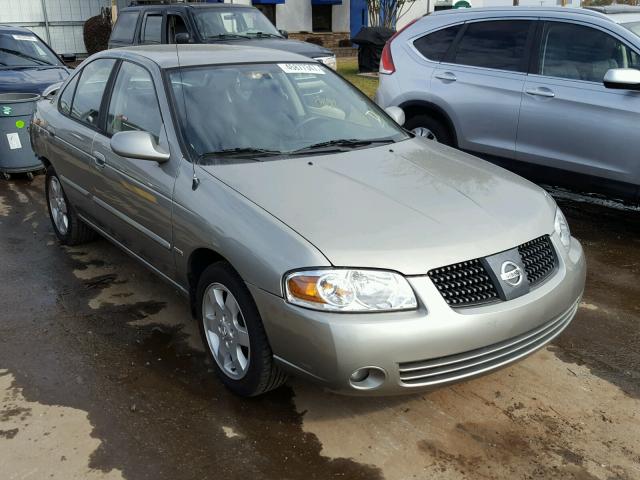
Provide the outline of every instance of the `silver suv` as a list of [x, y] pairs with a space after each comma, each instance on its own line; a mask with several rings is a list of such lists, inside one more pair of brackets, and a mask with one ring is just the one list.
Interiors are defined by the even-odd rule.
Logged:
[[598, 12], [582, 9], [506, 7], [502, 8], [478, 8], [440, 12], [422, 18], [398, 34], [384, 48], [380, 70], [380, 86], [375, 100], [383, 107], [400, 106], [406, 113], [406, 127], [415, 133], [477, 154], [534, 179], [578, 187], [583, 190], [610, 193], [633, 201], [638, 199], [640, 180], [640, 140], [635, 129], [640, 109], [640, 38], [627, 27]]

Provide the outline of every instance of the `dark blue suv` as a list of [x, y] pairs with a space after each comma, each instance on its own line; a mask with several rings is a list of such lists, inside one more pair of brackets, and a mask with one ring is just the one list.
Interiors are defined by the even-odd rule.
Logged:
[[[0, 25], [0, 93], [42, 93], [48, 86], [65, 80], [69, 74], [69, 70], [62, 61], [47, 44], [31, 31], [24, 28]], [[72, 55], [63, 57], [68, 61], [72, 61], [76, 58]]]

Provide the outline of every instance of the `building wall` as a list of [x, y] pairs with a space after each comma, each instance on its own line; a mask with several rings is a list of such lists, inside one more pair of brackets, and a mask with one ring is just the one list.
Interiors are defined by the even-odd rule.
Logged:
[[101, 8], [110, 5], [110, 0], [45, 0], [47, 14], [50, 27], [48, 34], [45, 25], [45, 17], [41, 0], [0, 0], [1, 5], [0, 12], [0, 23], [26, 27], [48, 42], [57, 53], [86, 53], [83, 37], [83, 24], [85, 20], [99, 13]]

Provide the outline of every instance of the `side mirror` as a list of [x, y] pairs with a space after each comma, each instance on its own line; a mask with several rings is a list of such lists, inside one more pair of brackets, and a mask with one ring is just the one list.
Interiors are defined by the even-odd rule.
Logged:
[[59, 90], [62, 86], [64, 82], [58, 82], [49, 86], [43, 91], [42, 96], [44, 98], [50, 98], [54, 96]]
[[175, 36], [175, 43], [178, 44], [186, 44], [190, 43], [191, 39], [191, 35], [188, 33], [182, 32], [184, 33], [177, 33]]
[[61, 54], [60, 56], [62, 59], [64, 63], [75, 63], [77, 58], [75, 54]]
[[284, 30], [279, 30], [279, 32], [283, 37], [287, 39], [289, 38], [289, 34], [288, 31]]
[[405, 122], [405, 114], [402, 108], [394, 106], [386, 107], [385, 111], [399, 126], [403, 126]]
[[161, 149], [157, 144], [154, 138], [150, 133], [142, 131], [128, 131], [116, 133], [111, 139], [110, 146], [113, 151], [120, 156], [142, 160], [155, 161], [161, 163], [168, 161], [170, 157], [170, 154]]
[[640, 91], [640, 70], [629, 68], [619, 68], [617, 69], [609, 69], [605, 74], [603, 83], [606, 88], [633, 90]]

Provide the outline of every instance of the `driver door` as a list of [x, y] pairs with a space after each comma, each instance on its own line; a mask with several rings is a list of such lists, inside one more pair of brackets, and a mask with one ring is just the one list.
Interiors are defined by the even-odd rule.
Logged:
[[156, 89], [152, 75], [144, 66], [124, 60], [119, 68], [107, 106], [105, 131], [97, 134], [94, 141], [94, 156], [102, 161], [102, 181], [96, 186], [95, 195], [96, 201], [101, 209], [100, 224], [103, 229], [129, 250], [171, 279], [174, 275], [172, 224], [172, 199], [178, 161], [174, 157], [165, 163], [123, 157], [113, 152], [110, 145], [111, 137], [120, 132], [135, 130], [149, 132], [164, 151], [170, 151]]
[[616, 182], [627, 182], [640, 174], [640, 164], [637, 160], [640, 141], [636, 131], [637, 118], [640, 113], [640, 92], [609, 89], [604, 86], [603, 79], [606, 71], [612, 68], [640, 68], [638, 53], [608, 32], [593, 26], [557, 21], [546, 21], [542, 26], [536, 66], [525, 82], [516, 143], [516, 158], [531, 163], [607, 179]]

